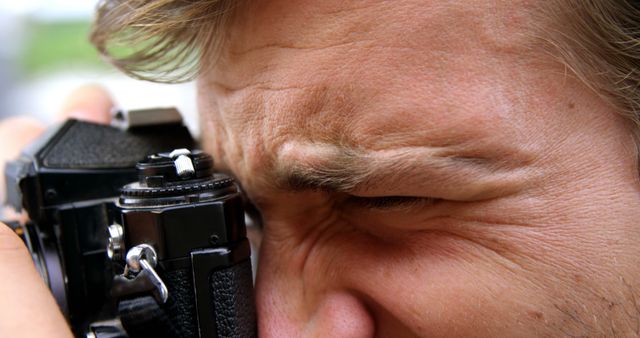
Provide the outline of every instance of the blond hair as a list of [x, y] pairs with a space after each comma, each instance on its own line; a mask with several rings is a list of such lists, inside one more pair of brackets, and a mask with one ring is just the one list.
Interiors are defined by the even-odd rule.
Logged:
[[191, 0], [187, 1], [167, 0], [101, 0], [98, 4], [94, 23], [90, 39], [102, 56], [110, 63], [125, 73], [136, 78], [158, 82], [181, 82], [193, 79], [201, 69], [200, 59], [214, 60], [224, 40], [224, 27], [229, 20], [237, 1], [225, 0]]
[[552, 52], [576, 77], [610, 103], [616, 106], [618, 112], [631, 122], [637, 139], [640, 140], [640, 76], [640, 1], [616, 0], [558, 0], [544, 2], [541, 12], [549, 24], [542, 34]]
[[[230, 20], [238, 1], [226, 0], [102, 0], [99, 4], [91, 40], [107, 60], [126, 73], [135, 77], [160, 82], [176, 82], [192, 79], [204, 65], [197, 60], [215, 60], [225, 40], [225, 26]], [[640, 136], [640, 96], [640, 12], [637, 5], [627, 0], [559, 0], [555, 1], [542, 1], [541, 12], [545, 21], [549, 23], [542, 34], [552, 48], [552, 53], [559, 57], [576, 76], [602, 96], [618, 107], [619, 112], [634, 124], [636, 132]]]

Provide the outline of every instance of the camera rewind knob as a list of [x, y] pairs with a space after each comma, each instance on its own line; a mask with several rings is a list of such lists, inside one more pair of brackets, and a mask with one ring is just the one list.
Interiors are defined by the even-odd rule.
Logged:
[[169, 156], [173, 159], [177, 174], [183, 178], [187, 178], [195, 174], [195, 170], [191, 158], [187, 155], [191, 155], [191, 152], [187, 149], [181, 148], [183, 149], [177, 149], [172, 151]]

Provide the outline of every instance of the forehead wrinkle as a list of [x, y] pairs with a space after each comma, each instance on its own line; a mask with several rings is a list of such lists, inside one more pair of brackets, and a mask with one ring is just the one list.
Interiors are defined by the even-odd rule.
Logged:
[[[230, 52], [236, 56], [253, 52], [257, 50], [274, 48], [295, 49], [321, 49], [339, 46], [343, 43], [352, 43], [349, 39], [354, 37], [354, 33], [365, 32], [375, 28], [378, 21], [371, 18], [370, 12], [375, 11], [374, 4], [369, 1], [357, 5], [342, 1], [332, 2], [286, 2], [290, 12], [297, 12], [296, 16], [286, 16], [278, 15], [277, 21], [269, 13], [284, 5], [274, 1], [260, 3], [256, 2], [249, 3], [248, 8], [242, 12], [244, 17], [234, 27], [239, 32], [232, 36], [234, 41], [241, 42]], [[270, 27], [270, 34], [264, 34], [264, 27]], [[380, 1], [377, 5], [385, 3]], [[251, 36], [251, 40], [245, 38]]]
[[[325, 84], [291, 85], [287, 86], [274, 83], [261, 82], [240, 87], [230, 87], [219, 81], [207, 81], [208, 86], [214, 90], [217, 95], [218, 113], [225, 121], [225, 126], [230, 123], [244, 132], [249, 133], [240, 135], [253, 136], [254, 142], [243, 141], [243, 145], [267, 149], [260, 154], [267, 157], [255, 163], [263, 171], [266, 167], [277, 168], [277, 149], [281, 143], [300, 137], [311, 138], [326, 144], [352, 144], [350, 126], [352, 122], [346, 117], [353, 115], [356, 108], [351, 104], [350, 95], [351, 91], [349, 87], [331, 90]], [[348, 162], [350, 151], [345, 151], [337, 162]], [[347, 150], [351, 147], [344, 146]]]
[[238, 58], [247, 57], [251, 54], [259, 52], [264, 53], [273, 50], [290, 50], [313, 51], [324, 51], [328, 49], [340, 47], [350, 47], [364, 43], [366, 44], [370, 44], [375, 40], [371, 39], [361, 39], [363, 40], [349, 41], [344, 41], [310, 44], [305, 44], [293, 42], [279, 42], [267, 43], [257, 46], [250, 47], [242, 50], [230, 50], [228, 53], [233, 57]]
[[[381, 182], [411, 182], [424, 184], [426, 174], [421, 176], [420, 171], [438, 171], [437, 177], [428, 177], [432, 183], [443, 184], [466, 174], [489, 173], [493, 171], [521, 165], [521, 161], [504, 156], [504, 145], [497, 147], [487, 147], [486, 140], [453, 138], [434, 138], [422, 133], [411, 132], [371, 135], [371, 130], [363, 132], [357, 128], [357, 122], [345, 118], [359, 111], [351, 103], [352, 91], [347, 89], [337, 92], [316, 84], [286, 100], [266, 100], [277, 104], [261, 109], [250, 109], [263, 117], [253, 126], [261, 131], [253, 146], [261, 149], [261, 161], [253, 161], [249, 166], [266, 173], [260, 183], [277, 189], [292, 190], [368, 191], [380, 187]], [[239, 105], [240, 110], [244, 111], [257, 101], [265, 104], [263, 93], [272, 93], [279, 96], [278, 90], [273, 91], [252, 86], [252, 90], [245, 90], [233, 100]], [[296, 144], [296, 148], [305, 148], [294, 160], [281, 157], [277, 150], [283, 143], [300, 137], [315, 140]], [[247, 123], [247, 114], [240, 114], [245, 117], [238, 122]], [[372, 145], [366, 138], [377, 140]], [[394, 141], [389, 144], [389, 137]]]
[[215, 82], [214, 85], [219, 89], [226, 95], [231, 95], [241, 93], [247, 90], [272, 91], [282, 91], [301, 90], [305, 90], [307, 86], [303, 85], [275, 85], [265, 81], [260, 82], [252, 83], [247, 83], [240, 85], [235, 86], [221, 83], [222, 82]]

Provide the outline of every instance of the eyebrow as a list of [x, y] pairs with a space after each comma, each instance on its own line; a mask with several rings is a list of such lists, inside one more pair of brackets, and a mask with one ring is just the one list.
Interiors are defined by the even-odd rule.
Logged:
[[325, 149], [331, 149], [312, 156], [318, 158], [314, 161], [292, 160], [279, 162], [276, 166], [276, 181], [279, 188], [294, 191], [315, 190], [335, 192], [351, 192], [355, 190], [366, 190], [370, 187], [398, 183], [402, 180], [406, 181], [417, 177], [406, 177], [410, 174], [423, 173], [424, 177], [428, 172], [440, 171], [456, 172], [466, 168], [484, 166], [488, 166], [487, 159], [458, 156], [446, 156], [438, 155], [438, 150], [410, 147], [392, 150], [384, 156], [375, 151], [364, 151], [342, 146], [328, 146], [324, 145]]
[[289, 191], [323, 191], [331, 193], [346, 193], [363, 197], [387, 195], [400, 196], [419, 196], [465, 200], [481, 196], [488, 197], [500, 194], [514, 192], [528, 183], [532, 176], [526, 163], [515, 163], [500, 158], [471, 156], [462, 151], [445, 147], [403, 147], [386, 150], [361, 150], [348, 147], [325, 144], [303, 144], [292, 145], [294, 156], [281, 156], [275, 166], [275, 181], [278, 188]]
[[314, 190], [344, 192], [352, 190], [358, 186], [368, 181], [373, 172], [362, 163], [367, 162], [364, 155], [346, 147], [338, 147], [336, 152], [324, 158], [320, 161], [312, 164], [296, 161], [288, 162], [280, 162], [276, 171], [276, 180], [278, 187], [282, 189], [295, 191]]

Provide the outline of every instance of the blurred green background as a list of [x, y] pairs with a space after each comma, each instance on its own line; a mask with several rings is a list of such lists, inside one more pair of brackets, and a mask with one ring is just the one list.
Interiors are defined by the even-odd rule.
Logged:
[[22, 52], [22, 58], [19, 58], [19, 65], [27, 76], [31, 77], [71, 67], [78, 68], [82, 67], [87, 68], [107, 69], [108, 68], [101, 60], [96, 51], [88, 41], [90, 26], [90, 21], [64, 21], [40, 22], [33, 20], [29, 20], [26, 25], [25, 34], [26, 38]]
[[80, 86], [88, 84], [100, 84], [111, 92], [117, 105], [124, 109], [174, 106], [181, 110], [186, 121], [193, 131], [197, 131], [197, 120], [194, 84], [165, 85], [135, 80], [125, 76], [103, 61], [89, 41], [90, 30], [96, 4], [98, 0], [0, 0], [0, 118], [16, 115], [30, 115], [46, 123], [54, 121], [56, 114], [71, 92]]

